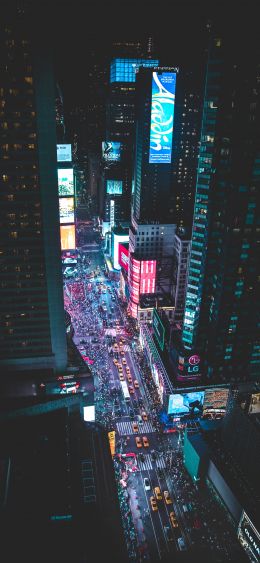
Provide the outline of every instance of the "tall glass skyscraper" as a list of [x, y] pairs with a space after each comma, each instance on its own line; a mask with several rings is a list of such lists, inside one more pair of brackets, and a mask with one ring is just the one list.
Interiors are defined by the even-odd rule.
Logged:
[[260, 377], [260, 317], [259, 296], [260, 276], [259, 265], [260, 233], [259, 214], [260, 148], [259, 97], [260, 93], [259, 64], [256, 51], [244, 45], [232, 45], [227, 51], [221, 39], [215, 39], [210, 50], [207, 71], [194, 212], [190, 263], [182, 341], [187, 353], [196, 352], [202, 356], [205, 376], [228, 380], [241, 380]]
[[39, 36], [36, 42], [32, 41], [31, 32], [21, 11], [16, 13], [13, 3], [8, 17], [1, 29], [0, 42], [1, 75], [0, 98], [1, 126], [1, 171], [0, 220], [1, 224], [0, 247], [0, 284], [1, 294], [0, 307], [1, 321], [0, 344], [0, 368], [2, 373], [10, 370], [42, 368], [60, 372], [67, 367], [67, 355], [61, 265], [56, 148], [55, 117], [55, 88], [50, 56], [46, 50], [44, 38]]

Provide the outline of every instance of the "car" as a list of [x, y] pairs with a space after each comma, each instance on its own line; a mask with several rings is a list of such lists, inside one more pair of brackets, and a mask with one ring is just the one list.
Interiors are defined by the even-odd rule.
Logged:
[[136, 437], [135, 439], [136, 443], [136, 446], [139, 448], [143, 447], [142, 446], [142, 442], [140, 437]]
[[134, 393], [134, 389], [133, 386], [129, 385], [129, 390], [130, 394], [133, 394]]
[[143, 453], [140, 452], [139, 454], [139, 458], [141, 462], [144, 462], [145, 461], [145, 457]]
[[149, 442], [146, 436], [143, 436], [142, 438], [144, 447], [149, 447]]
[[173, 541], [174, 537], [173, 539], [173, 534], [171, 528], [168, 526], [164, 526], [164, 532], [167, 539], [167, 541]]
[[155, 497], [153, 496], [151, 496], [150, 499], [151, 506], [153, 511], [157, 511], [158, 509], [157, 503]]
[[145, 411], [144, 411], [141, 413], [143, 421], [147, 421], [148, 419], [147, 415]]
[[134, 380], [134, 386], [135, 388], [139, 388], [139, 384], [137, 380]]
[[129, 409], [129, 416], [132, 418], [134, 418], [134, 411], [131, 409]]
[[171, 523], [171, 524], [173, 528], [177, 528], [178, 526], [178, 522], [175, 514], [173, 510], [172, 512], [170, 512], [169, 516]]
[[138, 430], [138, 425], [135, 421], [132, 425], [132, 426], [134, 433], [137, 433], [139, 429]]
[[151, 489], [151, 488], [149, 480], [146, 476], [143, 481], [144, 483], [144, 487], [146, 491], [152, 490]]
[[120, 349], [120, 352], [121, 356], [125, 357], [124, 356], [124, 351]]
[[115, 357], [113, 360], [113, 362], [117, 367], [118, 361]]
[[129, 372], [130, 374], [130, 369], [128, 365], [126, 365], [126, 372], [128, 373]]
[[159, 486], [156, 486], [154, 489], [154, 493], [157, 500], [162, 500], [162, 496], [161, 491]]
[[126, 365], [126, 360], [124, 357], [122, 360], [122, 364], [125, 365]]
[[163, 494], [164, 494], [164, 496], [166, 504], [172, 504], [172, 500], [170, 496], [169, 491], [165, 490]]
[[179, 537], [177, 541], [178, 541], [178, 545], [180, 550], [185, 550], [187, 549], [184, 541], [182, 537]]
[[157, 459], [156, 452], [154, 451], [152, 451], [151, 454], [152, 459], [155, 461]]
[[139, 398], [138, 401], [140, 407], [144, 406], [143, 405], [143, 399], [141, 398]]
[[127, 374], [127, 378], [129, 383], [132, 383], [132, 378], [131, 374]]
[[125, 343], [125, 338], [121, 338], [122, 343]]
[[124, 381], [125, 379], [123, 373], [119, 373], [119, 377], [120, 381]]
[[122, 365], [119, 363], [117, 363], [117, 365], [118, 371], [122, 371]]

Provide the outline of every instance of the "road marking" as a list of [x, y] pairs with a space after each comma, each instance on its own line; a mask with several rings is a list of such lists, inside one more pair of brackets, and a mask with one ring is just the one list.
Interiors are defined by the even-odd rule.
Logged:
[[116, 423], [117, 428], [117, 432], [121, 435], [146, 434], [155, 432], [155, 430], [151, 422], [144, 422], [140, 424], [138, 424], [137, 422], [139, 430], [136, 434], [133, 430], [132, 424], [138, 421], [133, 420], [132, 422], [129, 421], [125, 421]]

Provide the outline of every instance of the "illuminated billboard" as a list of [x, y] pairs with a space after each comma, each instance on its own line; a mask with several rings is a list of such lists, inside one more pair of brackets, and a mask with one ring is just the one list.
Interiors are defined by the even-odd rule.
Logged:
[[95, 420], [95, 406], [84, 406], [83, 409], [83, 415], [84, 421], [89, 422], [94, 422]]
[[219, 388], [211, 388], [205, 389], [205, 392], [203, 408], [203, 417], [206, 418], [215, 418], [215, 417], [219, 418], [225, 415], [228, 398], [229, 392], [229, 388]]
[[120, 180], [107, 180], [106, 183], [106, 193], [112, 195], [122, 195], [123, 187], [123, 182]]
[[113, 265], [115, 269], [120, 269], [119, 256], [119, 247], [120, 243], [129, 242], [129, 234], [119, 234], [113, 233], [112, 236], [112, 245], [111, 243], [112, 249], [112, 255]]
[[239, 523], [238, 530], [238, 537], [239, 541], [246, 552], [251, 562], [259, 563], [260, 559], [260, 535], [259, 533], [248, 516], [244, 510]]
[[140, 294], [147, 294], [154, 293], [155, 291], [156, 268], [156, 261], [154, 260], [144, 260], [146, 261], [141, 261], [140, 274]]
[[111, 199], [110, 202], [110, 228], [112, 229], [114, 227], [115, 221], [115, 201]]
[[61, 226], [60, 227], [61, 249], [62, 250], [72, 250], [76, 248], [75, 239], [75, 225], [63, 225]]
[[121, 157], [121, 143], [119, 142], [109, 141], [105, 141], [103, 142], [102, 143], [102, 156], [105, 161], [112, 162], [116, 162], [120, 161]]
[[150, 68], [157, 67], [159, 63], [159, 59], [123, 58], [116, 58], [111, 61], [110, 72], [110, 82], [136, 82], [136, 71], [141, 67], [146, 67]]
[[168, 410], [168, 414], [178, 415], [178, 416], [198, 414], [198, 415], [202, 413], [204, 395], [204, 391], [197, 391], [199, 392], [181, 393], [171, 394], [169, 397]]
[[152, 79], [151, 121], [150, 124], [150, 138], [149, 163], [171, 163], [172, 142], [174, 113], [175, 98], [176, 76], [176, 72], [153, 72]]
[[65, 196], [74, 195], [74, 189], [73, 174], [73, 170], [72, 168], [70, 169], [58, 169], [58, 188], [59, 196]]
[[60, 162], [71, 162], [72, 160], [71, 144], [66, 144], [60, 145], [61, 144], [57, 145], [57, 161]]
[[118, 247], [118, 262], [122, 269], [123, 268], [127, 273], [128, 271], [129, 251], [123, 244], [119, 244]]
[[154, 309], [153, 312], [153, 326], [154, 334], [162, 351], [163, 351], [164, 347], [165, 333], [165, 328], [158, 313], [156, 309]]
[[183, 355], [179, 354], [178, 357], [177, 373], [176, 377], [177, 381], [183, 381], [196, 380], [201, 377], [201, 357], [197, 354], [193, 354], [184, 357]]
[[260, 393], [254, 393], [253, 395], [252, 393], [249, 409], [249, 414], [256, 414], [260, 412]]
[[70, 223], [74, 222], [74, 198], [72, 197], [66, 197], [62, 198], [59, 198], [59, 202], [60, 222], [61, 224], [66, 223]]

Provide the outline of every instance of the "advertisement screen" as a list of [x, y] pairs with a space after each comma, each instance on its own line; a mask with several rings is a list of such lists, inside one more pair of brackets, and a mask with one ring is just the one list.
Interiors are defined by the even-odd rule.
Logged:
[[59, 145], [61, 144], [57, 145], [57, 161], [60, 162], [71, 162], [72, 158], [71, 148], [71, 144], [69, 144]]
[[243, 511], [239, 524], [238, 529], [238, 538], [242, 546], [247, 553], [251, 562], [259, 563], [260, 557], [260, 535], [259, 533], [247, 515], [245, 511]]
[[106, 141], [102, 142], [102, 156], [105, 161], [114, 162], [119, 162], [121, 157], [121, 143], [119, 142], [109, 141]]
[[174, 113], [175, 98], [176, 76], [176, 72], [163, 72], [160, 74], [157, 72], [153, 72], [152, 83], [151, 117], [150, 130], [150, 140], [149, 163], [171, 163], [172, 142]]
[[59, 198], [59, 205], [60, 219], [60, 223], [70, 223], [74, 222], [74, 198], [72, 197], [67, 197], [65, 198]]
[[87, 406], [83, 407], [83, 413], [84, 421], [90, 422], [94, 422], [95, 420], [95, 406]]
[[169, 414], [183, 415], [198, 414], [202, 413], [204, 395], [204, 391], [197, 392], [184, 393], [176, 394], [172, 394], [169, 396], [168, 413]]
[[225, 415], [229, 392], [229, 388], [212, 388], [208, 389], [205, 389], [205, 392], [203, 408], [203, 417], [206, 418], [215, 418], [215, 417], [219, 418]]
[[154, 293], [155, 291], [156, 269], [156, 261], [154, 260], [147, 260], [145, 261], [141, 261], [140, 274], [140, 294]]
[[119, 243], [118, 248], [118, 260], [119, 266], [125, 270], [127, 273], [128, 271], [129, 252], [129, 250], [125, 246]]
[[74, 195], [74, 190], [73, 173], [73, 169], [58, 169], [58, 188], [59, 196], [65, 196]]
[[123, 182], [120, 180], [107, 180], [106, 183], [106, 193], [112, 195], [122, 195], [123, 186]]
[[71, 250], [76, 248], [75, 239], [75, 225], [62, 225], [64, 226], [60, 226], [61, 248], [63, 250]]
[[114, 227], [115, 221], [115, 201], [111, 199], [110, 202], [110, 228], [112, 229]]
[[249, 414], [256, 414], [260, 412], [260, 393], [254, 393], [253, 395], [252, 393], [249, 409]]
[[164, 346], [165, 332], [165, 328], [156, 309], [154, 309], [153, 312], [153, 330], [159, 345], [163, 352]]
[[141, 66], [150, 68], [157, 67], [159, 63], [159, 59], [145, 59], [137, 58], [139, 59], [123, 58], [116, 58], [112, 60], [110, 68], [110, 82], [136, 82], [136, 72]]
[[119, 256], [119, 247], [120, 243], [129, 242], [129, 234], [125, 235], [118, 235], [113, 233], [112, 238], [112, 251], [113, 265], [115, 269], [120, 269]]

